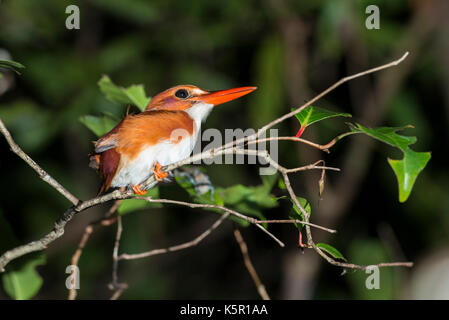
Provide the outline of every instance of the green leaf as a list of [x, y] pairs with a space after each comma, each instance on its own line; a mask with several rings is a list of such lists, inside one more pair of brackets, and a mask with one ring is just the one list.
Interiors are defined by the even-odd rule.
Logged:
[[4, 290], [12, 299], [22, 300], [29, 299], [36, 295], [43, 283], [42, 278], [34, 268], [40, 265], [44, 265], [46, 260], [43, 252], [25, 257], [20, 263], [14, 262], [9, 266], [9, 270], [4, 274], [2, 278]]
[[317, 243], [316, 246], [321, 249], [325, 251], [335, 258], [337, 259], [341, 259], [342, 260], [347, 261], [346, 259], [337, 249], [330, 245], [323, 243]]
[[286, 188], [286, 186], [284, 180], [281, 178], [279, 178], [278, 182], [278, 186], [281, 190], [285, 190]]
[[[289, 198], [292, 203], [293, 213], [289, 215], [290, 220], [305, 220], [305, 218], [303, 214], [299, 208], [297, 206], [293, 200], [293, 199]], [[299, 203], [304, 209], [308, 214], [310, 217], [311, 213], [311, 208], [310, 204], [307, 199], [299, 197], [297, 197], [297, 199]], [[298, 230], [301, 230], [304, 225], [305, 224], [301, 224], [295, 223], [294, 224]]]
[[112, 116], [107, 115], [101, 116], [103, 117], [88, 115], [86, 115], [81, 117], [78, 119], [98, 137], [100, 137], [104, 135], [115, 127], [119, 121], [117, 119], [110, 117]]
[[357, 123], [355, 124], [348, 123], [352, 132], [357, 133], [363, 133], [368, 135], [380, 141], [388, 144], [394, 147], [396, 147], [402, 150], [408, 147], [408, 145], [414, 144], [418, 139], [415, 137], [405, 136], [399, 135], [395, 132], [403, 130], [407, 128], [413, 128], [413, 126], [392, 127], [388, 127], [368, 128], [361, 125]]
[[395, 127], [382, 127], [371, 129], [358, 124], [354, 125], [350, 123], [351, 133], [364, 133], [378, 140], [388, 144], [401, 150], [404, 155], [403, 159], [395, 160], [389, 158], [387, 159], [395, 174], [398, 182], [399, 194], [399, 201], [404, 202], [408, 199], [418, 175], [424, 169], [431, 157], [430, 152], [416, 152], [409, 148], [409, 145], [413, 144], [417, 141], [416, 137], [405, 136], [397, 134], [396, 132], [413, 126]]
[[[336, 112], [317, 107], [313, 106], [308, 106], [299, 113], [295, 115], [299, 121], [302, 127], [304, 128], [316, 122], [330, 118], [335, 117], [353, 117], [348, 113], [344, 113]], [[294, 110], [296, 109], [292, 109], [292, 111]]]
[[0, 68], [3, 68], [11, 70], [15, 72], [20, 75], [20, 72], [16, 69], [20, 69], [25, 68], [25, 66], [18, 62], [7, 60], [0, 60]]
[[[123, 201], [122, 202], [117, 210], [120, 215], [123, 215], [131, 212], [148, 208], [161, 208], [163, 204], [159, 203], [152, 203], [147, 201], [143, 199], [127, 199]], [[149, 189], [144, 196], [145, 197], [150, 197], [156, 199], [160, 198], [159, 197], [159, 188], [157, 187], [152, 187], [154, 188]]]
[[132, 85], [127, 88], [120, 87], [114, 84], [108, 76], [103, 75], [98, 84], [102, 93], [111, 101], [121, 104], [132, 104], [138, 107], [142, 112], [146, 107], [152, 98], [147, 97], [144, 90], [143, 85]]
[[388, 158], [388, 162], [394, 171], [398, 181], [399, 193], [399, 202], [405, 202], [408, 198], [411, 192], [416, 179], [420, 172], [424, 169], [431, 157], [430, 152], [416, 152], [408, 148], [404, 150], [404, 158], [401, 160], [395, 160]]

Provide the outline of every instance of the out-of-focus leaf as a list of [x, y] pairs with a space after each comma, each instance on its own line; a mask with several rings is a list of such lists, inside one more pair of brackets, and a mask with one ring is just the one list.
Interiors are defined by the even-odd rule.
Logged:
[[325, 56], [336, 60], [343, 54], [342, 46], [342, 42], [340, 38], [339, 31], [341, 29], [341, 25], [346, 21], [349, 13], [349, 6], [347, 2], [343, 1], [327, 1], [322, 4], [317, 25], [317, 33], [318, 45], [320, 52]]
[[[313, 106], [309, 106], [294, 116], [299, 120], [301, 126], [296, 136], [298, 137], [301, 136], [307, 126], [319, 121], [334, 117], [353, 117], [348, 113], [340, 113]], [[294, 110], [296, 109], [292, 109], [292, 111]]]
[[280, 189], [285, 190], [286, 188], [286, 186], [284, 180], [281, 178], [279, 178], [278, 182], [278, 186]]
[[125, 3], [121, 1], [99, 0], [95, 0], [95, 5], [100, 7], [105, 10], [133, 22], [142, 24], [147, 23], [154, 21], [158, 16], [157, 8], [153, 2], [142, 1], [136, 0], [130, 0]]
[[[213, 204], [223, 206], [237, 211], [244, 214], [256, 217], [260, 219], [265, 219], [262, 210], [264, 209], [276, 207], [278, 204], [276, 198], [270, 194], [270, 192], [278, 178], [277, 174], [272, 176], [261, 176], [263, 183], [258, 186], [246, 186], [239, 184], [225, 188], [219, 187], [215, 188], [213, 193], [210, 191], [204, 194], [200, 195], [195, 191], [195, 187], [191, 180], [184, 179], [178, 176], [177, 175], [176, 180], [180, 186], [186, 190], [193, 198], [195, 202], [206, 204]], [[249, 225], [249, 223], [242, 219], [231, 216], [232, 219], [238, 222], [243, 226]], [[220, 213], [224, 212], [218, 209], [208, 208], [208, 210]]]
[[[140, 210], [151, 207], [152, 208], [158, 208], [162, 207], [162, 203], [152, 203], [147, 201], [143, 199], [127, 199], [122, 201], [122, 202], [117, 210], [120, 215], [122, 215], [135, 211]], [[146, 197], [150, 197], [156, 199], [160, 198], [159, 197], [159, 188], [156, 186], [148, 190], [144, 196]]]
[[8, 104], [0, 104], [0, 117], [5, 124], [9, 129], [13, 135], [17, 143], [27, 152], [33, 152], [45, 146], [57, 132], [60, 127], [61, 122], [58, 118], [50, 114], [46, 109], [39, 106], [30, 100], [24, 100], [20, 99]]
[[325, 251], [331, 255], [333, 257], [337, 259], [341, 259], [342, 260], [347, 261], [346, 259], [337, 249], [330, 245], [325, 243], [317, 243], [316, 246], [321, 249]]
[[8, 266], [9, 270], [2, 275], [3, 286], [6, 293], [13, 299], [22, 300], [29, 299], [36, 295], [43, 283], [42, 279], [35, 269], [36, 266], [44, 265], [46, 261], [45, 256], [42, 252], [37, 254], [30, 255], [24, 258], [25, 260], [18, 263], [14, 262]]
[[2, 68], [11, 70], [20, 75], [20, 72], [16, 69], [20, 69], [25, 68], [25, 66], [18, 62], [9, 60], [0, 60], [0, 68]]
[[269, 36], [263, 43], [255, 59], [256, 82], [259, 89], [256, 93], [249, 96], [249, 114], [253, 128], [258, 128], [279, 116], [282, 110], [279, 106], [283, 104], [285, 86], [283, 82], [285, 66], [284, 65], [284, 54], [282, 41], [277, 37]]
[[430, 152], [416, 152], [409, 148], [409, 145], [413, 144], [417, 141], [416, 137], [405, 136], [397, 134], [396, 132], [412, 126], [398, 127], [391, 127], [367, 128], [359, 124], [353, 125], [351, 123], [350, 127], [352, 133], [364, 133], [378, 140], [400, 149], [404, 155], [403, 159], [398, 160], [388, 159], [390, 165], [395, 173], [398, 182], [399, 194], [399, 202], [405, 202], [408, 198], [418, 175], [424, 169], [431, 157]]
[[118, 121], [110, 116], [109, 115], [105, 115], [101, 117], [98, 116], [87, 115], [80, 117], [80, 121], [88, 128], [98, 137], [100, 137], [104, 135], [111, 130], [117, 125]]
[[[394, 299], [397, 283], [395, 277], [395, 268], [381, 268], [376, 270], [379, 272], [379, 288], [369, 290], [366, 285], [368, 283], [373, 284], [368, 277], [374, 276], [375, 269], [369, 272], [361, 270], [353, 272], [348, 272], [345, 276], [351, 288], [356, 299]], [[369, 239], [354, 239], [346, 250], [348, 259], [352, 263], [363, 265], [369, 265], [391, 261], [392, 257], [387, 252], [382, 244], [379, 240]]]
[[143, 85], [132, 85], [127, 88], [120, 87], [114, 84], [108, 76], [104, 75], [99, 81], [98, 84], [102, 93], [106, 96], [106, 98], [114, 102], [122, 104], [132, 104], [138, 107], [142, 112], [146, 107], [152, 98], [147, 97], [144, 90]]
[[429, 120], [426, 116], [426, 110], [420, 102], [415, 92], [407, 91], [400, 91], [392, 99], [391, 104], [386, 115], [388, 123], [390, 123], [394, 126], [400, 126], [405, 123], [413, 123], [415, 135], [420, 139], [416, 142], [421, 146], [425, 146], [429, 145], [429, 141], [431, 140], [432, 130]]

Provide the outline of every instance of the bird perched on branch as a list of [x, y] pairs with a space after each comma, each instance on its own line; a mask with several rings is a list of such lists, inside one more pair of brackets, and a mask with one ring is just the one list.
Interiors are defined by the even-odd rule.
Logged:
[[99, 194], [103, 193], [111, 187], [129, 187], [138, 195], [146, 194], [140, 185], [153, 174], [156, 180], [153, 185], [167, 177], [167, 173], [161, 170], [162, 166], [166, 166], [185, 159], [190, 156], [199, 135], [201, 124], [207, 117], [214, 106], [233, 100], [254, 91], [257, 87], [243, 87], [219, 91], [209, 92], [192, 85], [181, 85], [166, 90], [153, 97], [145, 111], [138, 114], [128, 115], [116, 126], [112, 130], [95, 142], [95, 149], [91, 157], [90, 166], [97, 169], [102, 179], [102, 183]]

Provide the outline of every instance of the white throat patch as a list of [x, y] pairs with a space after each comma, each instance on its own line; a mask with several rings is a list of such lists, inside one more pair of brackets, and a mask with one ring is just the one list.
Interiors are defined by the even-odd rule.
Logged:
[[201, 103], [197, 103], [197, 104], [186, 110], [186, 111], [192, 119], [194, 119], [197, 128], [201, 128], [201, 122], [205, 121], [207, 117], [210, 113], [212, 110], [214, 105], [213, 104]]

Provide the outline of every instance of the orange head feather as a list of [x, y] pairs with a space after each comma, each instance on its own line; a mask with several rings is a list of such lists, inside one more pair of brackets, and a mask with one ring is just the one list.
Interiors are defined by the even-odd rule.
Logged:
[[162, 109], [167, 110], [184, 110], [188, 109], [197, 103], [213, 104], [215, 106], [238, 98], [255, 90], [258, 87], [243, 87], [225, 90], [215, 91], [211, 92], [204, 90], [192, 85], [179, 85], [166, 90], [154, 96], [148, 105], [145, 111], [152, 110], [158, 110]]

